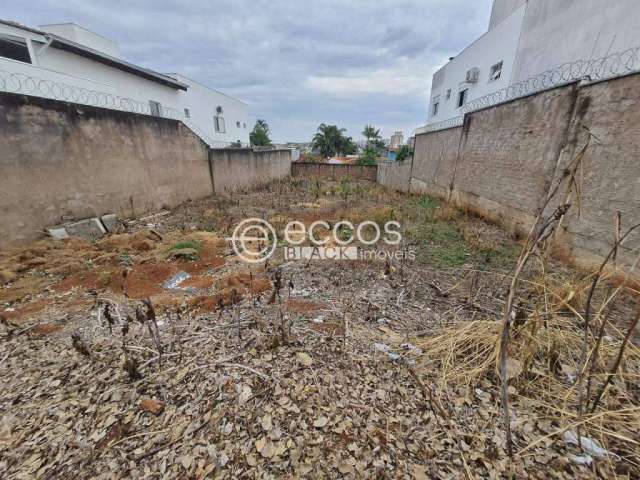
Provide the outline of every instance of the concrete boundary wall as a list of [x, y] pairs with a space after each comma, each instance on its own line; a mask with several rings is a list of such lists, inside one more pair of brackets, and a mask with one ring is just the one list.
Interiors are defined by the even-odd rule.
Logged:
[[291, 160], [289, 151], [254, 152], [249, 149], [210, 150], [206, 144], [180, 121], [16, 94], [0, 93], [0, 168], [2, 183], [0, 190], [0, 246], [41, 238], [44, 228], [60, 224], [65, 220], [100, 216], [113, 212], [125, 218], [177, 205], [190, 199], [196, 199], [289, 175]]
[[377, 178], [377, 166], [373, 165], [361, 165], [339, 164], [296, 162], [292, 164], [292, 176], [298, 176], [317, 177], [335, 179], [361, 179], [376, 182]]
[[377, 183], [378, 183], [390, 189], [403, 192], [409, 192], [412, 167], [412, 163], [410, 159], [398, 162], [386, 162], [378, 164], [377, 175]]
[[231, 148], [227, 149], [210, 149], [210, 157], [214, 182], [214, 189], [216, 193], [230, 193], [237, 190], [291, 175], [292, 156], [290, 149], [272, 150], [259, 150]]
[[[619, 210], [622, 214], [623, 230], [640, 222], [640, 137], [637, 132], [640, 121], [640, 75], [636, 74], [606, 81], [584, 85], [574, 83], [467, 114], [463, 126], [419, 135], [416, 139], [413, 166], [410, 181], [410, 192], [422, 192], [441, 197], [521, 233], [528, 232], [551, 187], [563, 173], [569, 163], [586, 143], [590, 132], [593, 136], [585, 155], [578, 180], [581, 191], [580, 208], [574, 207], [563, 225], [563, 256], [586, 267], [591, 267], [607, 254], [611, 246], [614, 217]], [[630, 240], [621, 257], [630, 263], [632, 249], [640, 247], [640, 233]]]

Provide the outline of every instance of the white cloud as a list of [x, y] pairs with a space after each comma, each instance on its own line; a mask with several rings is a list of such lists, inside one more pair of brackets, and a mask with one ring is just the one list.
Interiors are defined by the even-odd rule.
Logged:
[[425, 67], [420, 69], [421, 75], [415, 75], [399, 73], [397, 69], [382, 69], [343, 76], [310, 76], [305, 81], [305, 86], [309, 89], [316, 92], [341, 97], [361, 96], [373, 94], [381, 94], [393, 96], [401, 96], [426, 94], [427, 85], [430, 81], [428, 71]]

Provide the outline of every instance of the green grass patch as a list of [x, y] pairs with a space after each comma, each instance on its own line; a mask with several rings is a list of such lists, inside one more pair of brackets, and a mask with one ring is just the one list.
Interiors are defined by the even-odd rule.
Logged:
[[441, 201], [438, 200], [426, 195], [422, 195], [424, 196], [419, 197], [417, 203], [420, 208], [432, 211], [441, 206]]
[[191, 261], [195, 260], [199, 257], [202, 247], [200, 242], [191, 240], [184, 241], [178, 242], [171, 246], [168, 250], [169, 254], [172, 252], [176, 252], [176, 256], [179, 251], [185, 250], [187, 249], [192, 250], [195, 252], [187, 255], [180, 255], [184, 258]]
[[473, 253], [473, 262], [481, 267], [505, 269], [510, 269], [515, 264], [521, 248], [516, 244], [509, 244], [502, 241], [498, 246], [483, 248]]
[[172, 246], [171, 246], [170, 250], [188, 249], [192, 249], [196, 250], [200, 252], [202, 247], [199, 241], [188, 240], [184, 241], [178, 242]]
[[422, 195], [420, 196], [413, 196], [405, 202], [398, 206], [401, 211], [402, 218], [409, 220], [422, 221], [426, 221], [428, 222], [433, 221], [434, 212], [441, 206], [441, 201], [427, 195]]
[[409, 231], [410, 237], [420, 245], [419, 258], [421, 262], [433, 265], [439, 268], [448, 268], [457, 267], [462, 265], [469, 261], [469, 252], [461, 233], [454, 224], [446, 222], [436, 222], [432, 223], [424, 223], [416, 226]]

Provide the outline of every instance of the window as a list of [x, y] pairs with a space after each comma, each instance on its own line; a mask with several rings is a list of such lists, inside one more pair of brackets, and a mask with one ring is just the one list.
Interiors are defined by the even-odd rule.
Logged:
[[437, 102], [433, 104], [432, 111], [432, 116], [437, 116], [439, 108], [439, 102]]
[[216, 115], [214, 117], [215, 131], [218, 133], [226, 133], [224, 117]]
[[458, 98], [457, 107], [461, 107], [466, 103], [468, 94], [468, 89], [463, 89], [465, 90], [460, 91], [458, 95]]
[[491, 67], [489, 77], [489, 81], [493, 81], [499, 79], [501, 75], [502, 65], [503, 67], [503, 61], [500, 61]]
[[184, 108], [184, 115], [186, 119], [189, 119], [190, 117], [190, 110], [188, 108]]
[[161, 104], [158, 102], [150, 100], [149, 102], [150, 110], [150, 114], [153, 116], [160, 117], [161, 115]]
[[10, 35], [0, 34], [0, 56], [11, 59], [27, 63], [31, 63], [31, 60], [26, 40], [19, 37], [15, 37]]
[[446, 93], [446, 100], [449, 100], [451, 96], [451, 89], [448, 89]]
[[241, 128], [241, 123], [242, 122], [238, 121], [236, 123], [237, 128]]

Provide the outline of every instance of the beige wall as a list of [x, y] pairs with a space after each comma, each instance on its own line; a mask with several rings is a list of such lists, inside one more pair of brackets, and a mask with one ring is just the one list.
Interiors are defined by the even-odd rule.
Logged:
[[430, 134], [417, 136], [415, 140], [413, 169], [411, 182], [412, 186], [411, 191], [420, 191], [444, 197], [449, 195], [454, 175], [461, 138], [462, 127], [448, 129], [434, 132]]
[[167, 207], [173, 207], [187, 200], [201, 198], [286, 176], [291, 173], [291, 150], [253, 152], [249, 149], [212, 150], [179, 121], [19, 95], [2, 93], [0, 97], [0, 168], [2, 183], [0, 190], [0, 245], [32, 240], [41, 236], [46, 227], [57, 225], [70, 218], [79, 219], [116, 212], [124, 218]]
[[[585, 86], [572, 84], [468, 114], [463, 126], [417, 136], [410, 192], [423, 192], [441, 196], [511, 228], [527, 232], [551, 186], [586, 141], [589, 130], [597, 139], [587, 151], [580, 177], [581, 199], [579, 217], [577, 205], [564, 225], [566, 246], [575, 262], [590, 265], [606, 254], [611, 245], [613, 218], [618, 210], [622, 212], [624, 226], [628, 227], [640, 222], [640, 140], [637, 127], [640, 123], [640, 74]], [[640, 247], [640, 234], [629, 241], [629, 248]]]
[[176, 121], [37, 98], [3, 93], [0, 97], [0, 168], [3, 186], [0, 190], [0, 244], [36, 239], [45, 227], [61, 223], [62, 216], [69, 215], [78, 219], [114, 212], [127, 216], [178, 204], [188, 199], [204, 197], [212, 193], [207, 147], [183, 125]]
[[[573, 239], [574, 254], [579, 255], [591, 252], [599, 256], [606, 255], [611, 247], [616, 211], [621, 211], [623, 230], [640, 223], [640, 75], [631, 75], [617, 80], [598, 83], [581, 89], [569, 141], [574, 145], [572, 152], [584, 145], [587, 136], [586, 127], [595, 138], [586, 152], [579, 178], [582, 190], [580, 210], [574, 209], [566, 226]], [[640, 248], [640, 232], [632, 237], [623, 252], [628, 261], [632, 258], [631, 248]], [[563, 166], [570, 159], [563, 156]]]
[[294, 162], [292, 165], [292, 176], [314, 176], [322, 178], [342, 179], [343, 178], [369, 180], [375, 182], [377, 178], [377, 166], [341, 164], [311, 163], [300, 162]]
[[273, 179], [286, 177], [291, 174], [291, 149], [277, 150], [253, 151], [249, 149], [213, 149], [210, 154], [212, 164], [215, 193], [221, 193], [232, 192], [239, 189], [266, 182]]
[[412, 166], [412, 160], [408, 159], [398, 162], [386, 162], [378, 164], [377, 177], [377, 183], [391, 189], [403, 192], [409, 192], [410, 188], [410, 182]]

